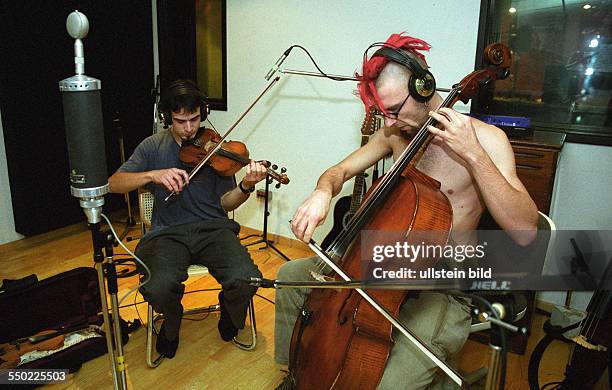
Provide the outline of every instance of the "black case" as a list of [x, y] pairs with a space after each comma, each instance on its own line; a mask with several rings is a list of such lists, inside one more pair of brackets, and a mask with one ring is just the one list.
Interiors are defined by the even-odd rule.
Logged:
[[[48, 278], [21, 289], [0, 294], [0, 343], [4, 343], [33, 335], [44, 330], [50, 330], [79, 325], [102, 325], [101, 305], [97, 271], [90, 267], [79, 267]], [[83, 362], [90, 360], [107, 352], [105, 337], [95, 337], [81, 342], [66, 349], [44, 358], [17, 367], [23, 369], [45, 368], [68, 369], [73, 372], [79, 369]], [[127, 342], [127, 334], [124, 333], [123, 343]]]

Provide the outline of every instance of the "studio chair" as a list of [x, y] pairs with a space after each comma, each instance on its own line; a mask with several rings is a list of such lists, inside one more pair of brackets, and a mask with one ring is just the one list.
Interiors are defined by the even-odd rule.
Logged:
[[[146, 356], [147, 365], [152, 368], [157, 367], [163, 359], [163, 356], [153, 357], [155, 348], [153, 339], [154, 327], [155, 322], [161, 318], [161, 314], [154, 313], [153, 307], [147, 303], [147, 321]], [[142, 236], [151, 226], [151, 219], [154, 202], [154, 197], [151, 192], [141, 188], [138, 192], [139, 207]], [[250, 341], [246, 343], [241, 341], [234, 337], [233, 342], [238, 348], [245, 350], [251, 350], [256, 347], [257, 337], [256, 323], [255, 318], [253, 300], [250, 300], [248, 308], [248, 319], [250, 335]], [[220, 310], [220, 304], [215, 305], [190, 309], [184, 311], [183, 315], [189, 315], [215, 312]], [[200, 265], [192, 265], [187, 269], [188, 277], [201, 277], [209, 274], [207, 267]], [[160, 330], [155, 330], [156, 335]]]
[[[500, 319], [504, 321], [515, 325], [529, 314], [530, 306], [530, 300], [534, 299], [534, 293], [519, 291], [506, 292], [492, 291], [479, 291], [474, 293], [493, 304], [499, 304], [503, 309], [503, 315]], [[538, 225], [538, 235], [535, 242], [523, 249], [526, 255], [528, 253], [529, 259], [536, 260], [529, 272], [542, 273], [544, 263], [548, 260], [547, 257], [552, 253], [551, 249], [554, 245], [556, 227], [554, 221], [542, 212], [539, 212]], [[464, 374], [465, 381], [468, 385], [472, 385], [484, 378], [488, 373], [488, 367], [482, 367], [470, 373]], [[491, 322], [487, 321], [481, 322], [482, 318], [474, 316], [471, 328], [469, 333], [475, 333], [485, 331], [491, 329]], [[495, 223], [489, 213], [485, 212], [478, 229], [492, 230], [501, 229]], [[489, 309], [473, 302], [474, 306], [481, 312]], [[512, 253], [507, 247], [498, 252], [504, 252], [505, 254]], [[513, 260], [508, 257], [507, 261]]]

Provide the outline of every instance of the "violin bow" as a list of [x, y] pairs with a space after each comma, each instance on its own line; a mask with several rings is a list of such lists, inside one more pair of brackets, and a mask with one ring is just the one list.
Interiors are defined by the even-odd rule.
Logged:
[[[225, 133], [221, 138], [217, 145], [212, 148], [208, 153], [193, 169], [189, 174], [188, 179], [191, 179], [206, 163], [215, 153], [218, 150], [222, 147], [224, 141], [234, 129], [273, 85], [281, 79], [279, 75], [272, 80], [256, 98], [249, 106], [245, 111], [236, 121]], [[174, 190], [163, 200], [166, 202], [177, 193]]]

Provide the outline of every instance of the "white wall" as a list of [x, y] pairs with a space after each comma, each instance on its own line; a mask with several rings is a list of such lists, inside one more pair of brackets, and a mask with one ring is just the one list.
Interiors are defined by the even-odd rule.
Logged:
[[[324, 71], [334, 74], [349, 75], [360, 68], [363, 52], [371, 43], [384, 40], [392, 33], [404, 31], [429, 42], [433, 47], [427, 59], [439, 85], [448, 87], [473, 70], [477, 35], [480, 2], [476, 0], [464, 1], [445, 0], [432, 2], [389, 0], [381, 7], [380, 3], [347, 1], [289, 1], [285, 0], [243, 1], [227, 2], [228, 112], [213, 112], [211, 119], [221, 134], [229, 127], [267, 85], [264, 76], [282, 53], [293, 44], [299, 44], [307, 48]], [[291, 184], [274, 191], [268, 231], [293, 238], [288, 222], [299, 205], [311, 193], [320, 174], [359, 146], [361, 124], [364, 112], [360, 100], [353, 95], [356, 84], [352, 82], [339, 82], [313, 77], [283, 75], [280, 80], [235, 130], [230, 138], [246, 142], [253, 158], [270, 160], [287, 168]], [[263, 202], [253, 197], [236, 212], [236, 219], [245, 226], [262, 229]], [[295, 47], [282, 66], [290, 69], [315, 70], [304, 53]], [[320, 241], [331, 225], [329, 217], [326, 226], [319, 228], [315, 238]], [[344, 193], [351, 193], [351, 183], [344, 186]]]
[[[612, 147], [570, 143], [566, 143], [563, 148], [559, 159], [550, 215], [555, 222], [558, 230], [595, 230], [612, 231], [612, 167]], [[565, 300], [566, 293], [560, 292], [544, 292], [538, 295], [539, 299], [561, 305]], [[592, 294], [583, 292], [577, 292], [572, 295], [572, 307], [585, 309]], [[572, 256], [573, 250], [568, 242], [559, 243], [559, 252], [552, 257], [556, 260], [562, 259], [564, 254]], [[608, 237], [601, 242], [602, 246], [598, 248], [609, 253], [612, 249], [612, 244], [609, 240], [610, 232], [600, 232], [599, 237]], [[576, 236], [579, 246], [590, 244], [580, 242]], [[593, 232], [591, 237], [596, 237]]]
[[15, 232], [9, 180], [5, 145], [4, 140], [2, 122], [0, 118], [0, 245], [9, 242], [22, 238], [23, 236]]

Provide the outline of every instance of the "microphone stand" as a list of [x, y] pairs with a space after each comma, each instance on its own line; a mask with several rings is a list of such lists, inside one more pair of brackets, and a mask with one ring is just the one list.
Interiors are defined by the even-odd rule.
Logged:
[[[299, 70], [287, 69], [279, 69], [278, 72], [285, 74], [291, 74], [296, 75], [311, 76], [316, 77], [333, 78], [337, 81], [361, 81], [357, 77], [351, 76], [347, 76], [328, 74], [326, 76], [318, 72], [303, 71]], [[444, 92], [450, 92], [452, 89], [444, 88], [436, 88], [437, 91]]]
[[[484, 311], [480, 312], [477, 308], [473, 308], [473, 314], [482, 322], [490, 322], [491, 326], [489, 331], [491, 332], [489, 345], [491, 353], [490, 354], [488, 367], [486, 368], [487, 372], [484, 390], [504, 389], [505, 385], [506, 367], [507, 366], [505, 332], [507, 330], [514, 333], [518, 333], [524, 336], [528, 335], [528, 329], [524, 327], [518, 327], [496, 318], [492, 313]], [[508, 312], [505, 307], [503, 311]]]
[[[107, 232], [100, 230], [100, 222], [89, 224], [92, 234], [92, 239], [94, 247], [94, 267], [97, 271], [103, 319], [104, 331], [106, 337], [107, 351], [112, 370], [114, 385], [115, 389], [127, 389], [125, 360], [123, 352], [123, 345], [119, 312], [118, 301], [117, 297], [118, 291], [117, 277], [115, 265], [113, 261], [113, 251], [114, 237]], [[109, 316], [106, 285], [108, 286], [108, 293], [110, 294], [111, 310], [111, 315]], [[105, 255], [104, 257], [102, 251], [104, 247]], [[113, 327], [112, 332], [110, 326], [111, 322]], [[107, 284], [105, 285], [105, 275]]]
[[263, 225], [263, 231], [262, 235], [252, 234], [244, 237], [240, 239], [241, 241], [252, 237], [261, 237], [261, 239], [251, 243], [246, 244], [245, 247], [262, 243], [266, 244], [257, 250], [265, 249], [269, 247], [275, 251], [286, 261], [290, 261], [290, 258], [288, 257], [274, 245], [272, 241], [268, 240], [267, 233], [268, 220], [268, 216], [270, 215], [268, 207], [269, 201], [269, 186], [273, 179], [269, 176], [270, 175], [266, 176], [265, 185], [264, 208]]
[[[100, 231], [101, 212], [105, 201], [103, 196], [109, 192], [109, 185], [106, 179], [106, 161], [104, 151], [104, 143], [103, 130], [86, 133], [88, 137], [79, 137], [75, 135], [79, 128], [95, 129], [97, 118], [102, 129], [102, 115], [100, 102], [101, 80], [84, 75], [84, 51], [82, 39], [86, 37], [89, 29], [89, 22], [84, 14], [74, 10], [67, 18], [66, 27], [70, 36], [75, 39], [74, 45], [75, 75], [59, 82], [59, 89], [62, 95], [70, 165], [70, 194], [79, 199], [79, 203], [87, 218], [92, 234], [94, 266], [97, 272], [103, 320], [103, 327], [106, 340], [107, 350], [115, 389], [123, 390], [127, 389], [127, 384], [117, 297], [117, 282], [115, 268], [113, 261], [113, 238]], [[87, 155], [85, 159], [81, 154], [83, 149], [92, 154], [98, 152], [93, 150], [95, 145], [101, 145], [100, 158], [95, 160], [103, 169], [89, 161], [95, 156]], [[105, 276], [106, 276], [111, 299], [112, 331], [108, 308]], [[98, 107], [92, 108], [92, 104]], [[106, 256], [103, 255], [104, 248]]]
[[159, 73], [156, 77], [156, 82], [155, 86], [151, 91], [151, 95], [153, 102], [153, 107], [152, 134], [156, 134], [159, 129], [159, 118], [158, 107], [160, 95], [160, 76]]

